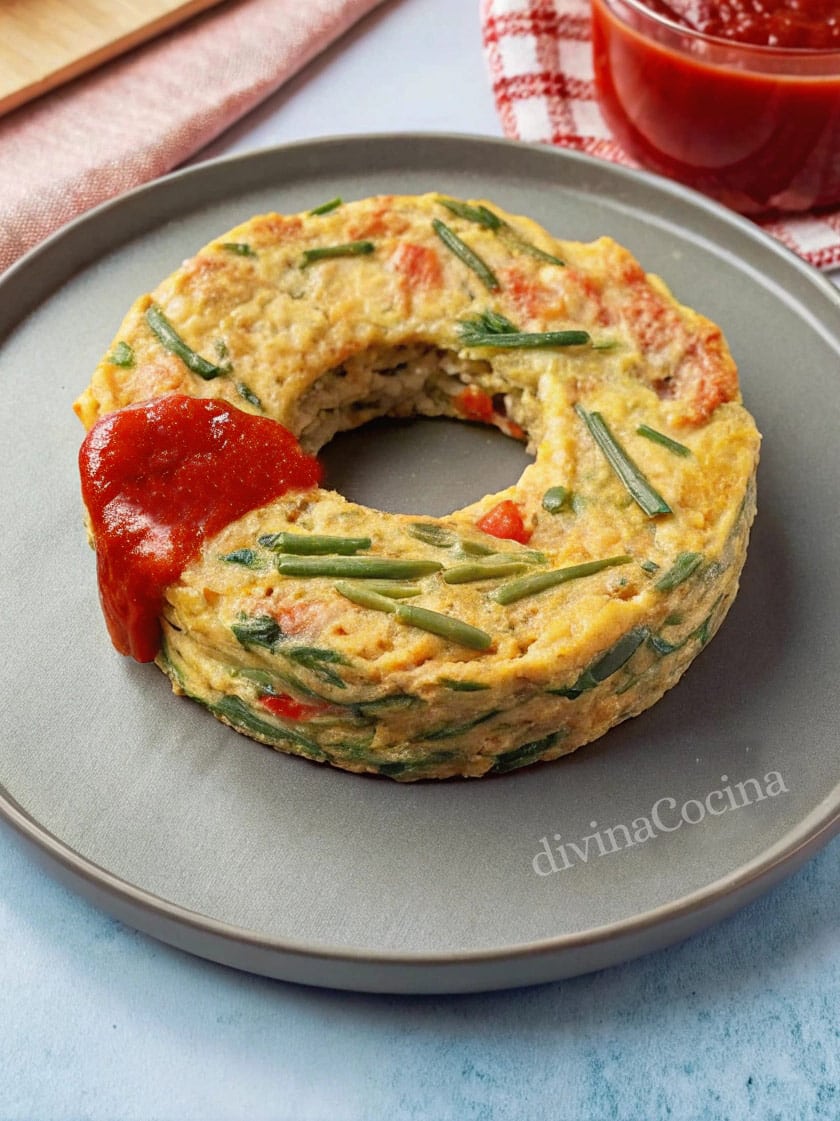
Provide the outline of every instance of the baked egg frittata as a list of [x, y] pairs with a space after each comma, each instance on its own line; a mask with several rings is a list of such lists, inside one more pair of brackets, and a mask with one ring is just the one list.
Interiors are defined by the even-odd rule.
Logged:
[[504, 772], [566, 754], [650, 706], [674, 685], [721, 624], [736, 593], [754, 511], [759, 434], [740, 397], [736, 368], [719, 327], [674, 300], [664, 284], [608, 237], [586, 244], [555, 239], [533, 222], [486, 202], [466, 203], [433, 194], [332, 203], [302, 215], [258, 215], [210, 243], [132, 307], [75, 408], [85, 427], [126, 406], [172, 394], [212, 398], [281, 423], [313, 454], [336, 434], [382, 416], [446, 416], [487, 423], [526, 443], [535, 457], [516, 484], [441, 519], [376, 512], [319, 487], [293, 490], [225, 526], [164, 592], [158, 664], [174, 685], [240, 732], [280, 750], [348, 769], [408, 780]]

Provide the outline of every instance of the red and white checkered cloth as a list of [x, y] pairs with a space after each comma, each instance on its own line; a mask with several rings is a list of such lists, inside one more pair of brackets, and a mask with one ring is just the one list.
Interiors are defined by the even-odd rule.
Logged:
[[[590, 6], [588, 0], [481, 0], [483, 40], [493, 86], [493, 92], [505, 134], [511, 138], [566, 147], [632, 167], [638, 166], [613, 138], [598, 108], [594, 84], [590, 42]], [[840, 266], [840, 208], [832, 212], [779, 219], [759, 223], [770, 233], [817, 268], [826, 269]]]

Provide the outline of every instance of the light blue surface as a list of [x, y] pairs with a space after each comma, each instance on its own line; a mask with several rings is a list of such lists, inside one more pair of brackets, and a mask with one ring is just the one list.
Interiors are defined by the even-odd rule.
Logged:
[[[595, 975], [529, 990], [456, 998], [375, 997], [306, 989], [236, 973], [170, 949], [113, 921], [46, 876], [32, 851], [5, 824], [0, 829], [0, 1121], [211, 1121], [230, 1118], [251, 1121], [449, 1121], [605, 1121], [741, 1121], [840, 1119], [840, 841], [836, 841], [795, 875], [733, 918], [670, 950]], [[311, 136], [368, 131], [441, 130], [500, 135], [479, 45], [477, 0], [398, 0], [387, 5], [203, 155], [220, 155]]]
[[734, 917], [677, 947], [588, 977], [507, 993], [445, 998], [380, 997], [308, 989], [246, 975], [184, 955], [122, 926], [43, 875], [29, 849], [5, 825], [0, 830], [0, 985], [0, 1118], [18, 1121], [70, 1118], [87, 1121], [232, 1118], [253, 1121], [359, 1121], [367, 1119], [586, 1121], [674, 1118], [702, 1121], [836, 1119], [840, 1116], [840, 893], [840, 843], [836, 841], [796, 875]]

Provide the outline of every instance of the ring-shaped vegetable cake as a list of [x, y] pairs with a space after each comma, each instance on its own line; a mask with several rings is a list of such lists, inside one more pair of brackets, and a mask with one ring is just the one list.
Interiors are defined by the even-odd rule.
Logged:
[[[736, 368], [719, 327], [681, 304], [623, 248], [606, 237], [589, 244], [555, 239], [528, 218], [509, 215], [490, 203], [428, 195], [331, 202], [305, 214], [256, 216], [211, 243], [132, 307], [75, 409], [89, 431], [81, 456], [83, 487], [106, 613], [118, 648], [159, 665], [174, 685], [239, 731], [285, 752], [402, 780], [482, 775], [564, 755], [653, 704], [681, 675], [718, 629], [736, 593], [754, 510], [759, 434], [740, 397]], [[485, 422], [526, 443], [535, 457], [516, 484], [441, 519], [379, 512], [318, 486], [317, 452], [334, 434], [377, 418], [419, 415]], [[177, 538], [179, 549], [159, 571], [155, 595], [111, 587], [135, 562], [107, 548], [115, 524], [146, 565]], [[205, 524], [202, 508], [237, 477], [244, 457], [255, 491]], [[130, 632], [144, 610], [152, 619], [152, 638], [135, 645]], [[277, 458], [293, 467], [261, 492]]]

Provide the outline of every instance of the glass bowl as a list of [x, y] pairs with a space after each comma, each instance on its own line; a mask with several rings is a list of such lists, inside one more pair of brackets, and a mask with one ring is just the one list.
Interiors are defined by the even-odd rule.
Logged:
[[803, 49], [747, 44], [702, 33], [650, 10], [641, 0], [592, 0], [592, 38], [596, 87], [603, 115], [621, 146], [640, 164], [702, 191], [744, 214], [759, 215], [809, 210], [840, 203], [840, 49]]

